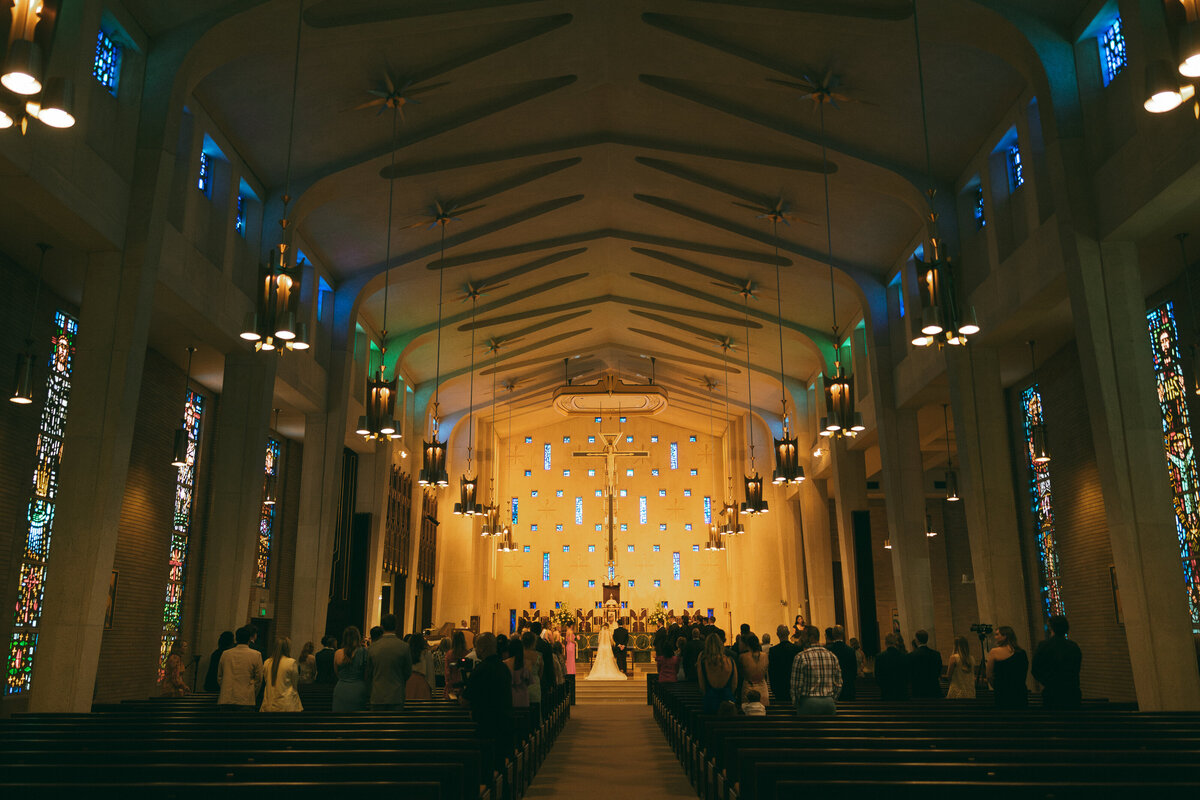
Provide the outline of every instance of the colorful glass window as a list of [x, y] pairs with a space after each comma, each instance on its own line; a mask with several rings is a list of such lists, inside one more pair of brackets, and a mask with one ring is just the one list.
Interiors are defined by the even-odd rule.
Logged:
[[[564, 579], [562, 582], [562, 588], [570, 588], [570, 583], [569, 579]], [[556, 602], [556, 608], [561, 606]]]
[[661, 548], [662, 547], [658, 544], [654, 544], [653, 546], [652, 544], [652, 551], [655, 552], [660, 552]]
[[571, 440], [569, 436], [564, 436], [562, 440], [564, 444], [569, 444]]
[[563, 547], [563, 552], [565, 553], [569, 553], [570, 549], [570, 545], [568, 544], [564, 544]]
[[1023, 164], [1021, 151], [1018, 143], [1014, 142], [1008, 149], [1006, 157], [1007, 161], [1010, 187], [1010, 191], [1014, 190], [1022, 186], [1024, 181], [1023, 172]]
[[543, 552], [543, 581], [548, 581], [550, 576], [550, 552]]
[[[265, 497], [261, 509], [254, 586], [267, 589], [268, 585], [271, 549], [277, 513], [277, 497], [274, 502], [268, 503]], [[278, 484], [280, 449], [279, 441], [269, 437], [266, 447], [264, 467], [264, 484]], [[264, 496], [267, 489], [264, 485]]]
[[603, 491], [599, 489], [596, 489], [594, 493], [596, 497], [602, 497], [603, 495]]
[[537, 498], [538, 496], [538, 491], [537, 489], [533, 489], [532, 491], [531, 489], [531, 498]]
[[620, 523], [619, 529], [622, 531], [627, 531], [628, 529], [628, 524], [626, 523]]
[[627, 468], [626, 472], [626, 476], [629, 477], [634, 477], [634, 469], [631, 468]]
[[622, 417], [619, 417], [619, 421], [621, 424], [625, 424], [627, 420], [628, 419], [624, 416], [620, 416]]
[[595, 470], [593, 469], [588, 469], [587, 473], [588, 477], [595, 477]]
[[697, 438], [696, 435], [690, 435], [689, 438], [689, 442], [693, 443], [697, 442]]
[[563, 477], [570, 477], [571, 473], [569, 469], [564, 469], [563, 472]]
[[701, 583], [700, 579], [694, 579], [694, 587], [700, 587]]
[[[595, 580], [593, 579], [589, 579], [588, 582], [588, 587], [590, 588], [594, 588], [595, 586]], [[601, 604], [597, 603], [597, 607]]]
[[674, 470], [678, 469], [678, 445], [675, 441], [670, 444], [670, 468]]
[[639, 518], [640, 524], [646, 524], [648, 515], [647, 502], [647, 497], [642, 495], [639, 499]]
[[700, 546], [697, 544], [693, 544], [692, 547], [692, 551], [695, 552], [699, 552]]
[[662, 531], [666, 531], [667, 529], [667, 524], [665, 523], [660, 523], [659, 526], [659, 530]]
[[712, 524], [712, 503], [710, 495], [703, 498], [704, 520], [705, 524]]
[[187, 438], [185, 464], [177, 468], [172, 535], [169, 556], [169, 565], [158, 666], [158, 676], [161, 681], [171, 647], [180, 634], [183, 620], [183, 601], [195, 486], [195, 479], [204, 401], [202, 396], [189, 389], [185, 403], [183, 427]]
[[661, 497], [666, 497], [666, 490], [664, 489], [659, 489], [658, 492], [658, 496]]
[[599, 425], [602, 421], [602, 418], [598, 416], [594, 418], [594, 422]]
[[205, 196], [211, 199], [212, 187], [212, 157], [207, 153], [202, 151], [200, 155], [200, 159], [198, 179], [198, 188]]
[[591, 545], [588, 545], [588, 552], [590, 553], [594, 553], [595, 551], [595, 547], [597, 547], [593, 544], [589, 544]]
[[1127, 63], [1126, 45], [1120, 16], [1116, 16], [1108, 27], [1103, 32], [1098, 39], [1102, 64], [1103, 82], [1107, 87], [1111, 82], [1125, 67]]
[[537, 532], [538, 530], [538, 524], [534, 523], [535, 524], [531, 524], [530, 528], [531, 532]]
[[1037, 386], [1033, 385], [1025, 389], [1022, 394], [1023, 423], [1026, 440], [1026, 458], [1030, 471], [1030, 482], [1029, 487], [1032, 509], [1037, 526], [1036, 540], [1039, 566], [1040, 590], [1047, 619], [1053, 615], [1066, 613], [1062, 597], [1058, 555], [1055, 540], [1053, 504], [1048, 463], [1033, 462], [1035, 452], [1034, 433], [1035, 427], [1044, 424], [1041, 396]]
[[634, 588], [635, 586], [635, 582], [633, 579], [629, 579], [627, 583], [629, 588]]
[[659, 438], [657, 434], [653, 434], [655, 435], [651, 435], [651, 443], [658, 443]]
[[555, 528], [556, 532], [562, 532], [564, 528], [563, 529], [563, 524], [560, 523], [555, 525]]
[[625, 439], [626, 443], [631, 443], [635, 440], [634, 439], [632, 435], [627, 435]]
[[1200, 633], [1200, 519], [1200, 488], [1187, 402], [1186, 384], [1181, 358], [1173, 304], [1169, 302], [1147, 313], [1147, 318], [1153, 353], [1153, 363], [1161, 411], [1167, 470], [1174, 502], [1177, 538], [1180, 550], [1191, 622], [1193, 631]]
[[629, 544], [628, 546], [627, 544], [627, 552], [631, 553], [635, 552], [635, 547], [633, 544]]
[[528, 469], [524, 470], [524, 476], [527, 477], [531, 477], [532, 475], [532, 471]]
[[526, 444], [531, 444], [533, 441], [531, 436], [526, 436], [524, 440]]
[[556, 498], [562, 498], [564, 495], [564, 490], [560, 489], [556, 489]]
[[685, 523], [684, 526], [684, 530], [690, 532], [692, 529], [692, 523]]
[[589, 435], [588, 438], [588, 443], [593, 444], [595, 443], [595, 436], [593, 435]]
[[595, 523], [594, 529], [598, 532], [602, 531], [602, 524], [600, 523]]
[[987, 225], [983, 186], [980, 184], [975, 186], [973, 204], [973, 216], [977, 230], [982, 230]]
[[661, 586], [661, 580], [659, 579], [654, 579], [653, 582], [653, 587], [656, 588], [660, 588]]
[[652, 468], [651, 472], [651, 476], [655, 477], [659, 477], [659, 472], [658, 468]]
[[673, 580], [680, 580], [680, 553], [676, 550], [673, 554], [672, 558]]
[[523, 553], [527, 553], [531, 552], [531, 548], [530, 545], [524, 545], [523, 548]]
[[622, 497], [626, 497], [627, 495], [627, 490], [623, 489], [619, 489], [619, 496]]
[[548, 471], [551, 469], [552, 459], [552, 455], [551, 444], [547, 443], [544, 446], [543, 466], [544, 470]]
[[58, 310], [54, 318], [46, 400], [40, 420], [31, 493], [26, 512], [26, 537], [20, 565], [12, 633], [8, 645], [8, 662], [6, 694], [17, 694], [30, 688], [39, 632], [38, 627], [40, 621], [58, 487], [58, 474], [71, 386], [71, 379], [78, 321]]
[[579, 525], [583, 523], [583, 497], [575, 497], [575, 524]]
[[692, 495], [691, 490], [689, 487], [688, 489], [684, 489], [683, 492], [684, 497], [691, 497]]
[[518, 522], [518, 497], [511, 497], [511, 524], [516, 525]]
[[615, 579], [615, 566], [610, 563], [607, 567], [607, 580], [611, 581]]
[[246, 232], [245, 196], [239, 193], [236, 200], [235, 225], [235, 230], [244, 237]]
[[695, 467], [689, 470], [690, 477], [691, 476], [698, 476], [698, 471]]
[[529, 588], [530, 586], [530, 581], [528, 580], [522, 580], [522, 588]]
[[93, 74], [96, 80], [113, 96], [117, 96], [122, 56], [122, 48], [108, 35], [101, 29], [97, 35], [96, 51], [93, 66]]

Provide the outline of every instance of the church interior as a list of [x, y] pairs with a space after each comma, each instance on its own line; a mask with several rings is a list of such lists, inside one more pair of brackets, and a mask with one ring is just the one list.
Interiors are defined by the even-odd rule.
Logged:
[[[518, 635], [537, 621], [558, 640], [572, 629], [570, 691], [543, 697], [544, 719], [478, 783], [489, 797], [551, 796], [606, 779], [573, 768], [578, 725], [593, 725], [636, 758], [672, 760], [705, 737], [655, 665], [662, 633], [685, 614], [733, 637], [839, 626], [871, 665], [896, 639], [908, 650], [920, 630], [946, 661], [963, 636], [976, 668], [1009, 638], [1033, 653], [1063, 615], [1083, 657], [1078, 688], [1099, 729], [1130, 737], [1160, 713], [1165, 737], [1200, 721], [1200, 488], [1189, 406], [1200, 399], [1200, 2], [1192, 0], [123, 0], [9, 0], [0, 14], [0, 267], [8, 289], [0, 363], [15, 365], [10, 401], [0, 411], [0, 578], [7, 602], [0, 735], [14, 741], [61, 716], [72, 737], [157, 695], [179, 649], [190, 705], [200, 700], [221, 632], [252, 629], [266, 658], [284, 637], [292, 649], [397, 619], [397, 632], [429, 640]], [[683, 758], [677, 786], [652, 796], [798, 797], [811, 772], [757, 787], [717, 752], [711, 769]], [[604, 624], [629, 629], [629, 697], [584, 684]], [[47, 785], [32, 760], [10, 757], [17, 784]], [[930, 720], [883, 704], [845, 713]], [[900, 780], [882, 768], [845, 778], [886, 786]], [[1069, 768], [1018, 780], [1090, 780]], [[1159, 778], [1176, 787], [1198, 779], [1166, 766]], [[945, 787], [985, 780], [946, 772]]]

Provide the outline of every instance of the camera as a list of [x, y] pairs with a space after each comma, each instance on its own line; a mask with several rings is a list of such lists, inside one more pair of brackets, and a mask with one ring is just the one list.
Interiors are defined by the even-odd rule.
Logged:
[[990, 635], [993, 631], [993, 625], [988, 623], [975, 623], [970, 626], [970, 630], [978, 634], [982, 638]]

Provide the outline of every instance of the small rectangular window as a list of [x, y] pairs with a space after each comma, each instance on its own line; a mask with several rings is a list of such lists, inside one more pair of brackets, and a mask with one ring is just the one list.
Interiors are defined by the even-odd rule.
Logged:
[[680, 552], [675, 551], [672, 558], [673, 566], [673, 580], [680, 580]]
[[122, 56], [122, 49], [105, 31], [99, 30], [97, 36], [97, 41], [93, 69], [93, 74], [97, 81], [113, 96], [117, 96]]
[[[595, 580], [593, 579], [589, 579], [588, 582], [588, 587], [590, 588], [594, 588], [595, 586]], [[597, 603], [597, 606], [599, 606], [599, 603]]]
[[655, 579], [654, 578], [653, 583], [654, 588], [660, 588], [661, 586], [661, 580], [659, 579]]
[[1022, 154], [1018, 143], [1014, 142], [1008, 149], [1007, 154], [1007, 160], [1010, 185], [1010, 191], [1014, 191], [1024, 184]]
[[235, 229], [239, 235], [245, 237], [246, 231], [245, 196], [239, 193], [236, 201], [235, 224]]
[[973, 216], [977, 230], [982, 230], [987, 224], [983, 189], [981, 184], [975, 187], [973, 205]]
[[1126, 46], [1119, 14], [1101, 34], [1098, 39], [1101, 58], [1104, 85], [1108, 86], [1125, 67], [1127, 62]]
[[205, 196], [211, 199], [212, 187], [212, 157], [207, 153], [202, 151], [200, 155], [200, 159], [198, 181], [198, 188]]
[[522, 583], [522, 588], [529, 588], [530, 586], [530, 581], [528, 580], [523, 580]]

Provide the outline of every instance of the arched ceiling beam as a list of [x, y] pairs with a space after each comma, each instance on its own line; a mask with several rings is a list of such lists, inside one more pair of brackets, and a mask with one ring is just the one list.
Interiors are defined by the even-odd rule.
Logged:
[[[398, 20], [451, 13], [460, 14], [533, 3], [537, 0], [457, 0], [449, 5], [443, 0], [407, 0], [403, 2], [380, 3], [376, 0], [322, 0], [306, 11], [304, 21], [316, 28], [334, 28], [361, 25], [373, 25]], [[569, 20], [571, 15], [563, 15]]]
[[[650, 168], [757, 206], [769, 208], [775, 204], [777, 197], [765, 195], [748, 188], [741, 187], [678, 163], [650, 157], [639, 156], [634, 159], [637, 163]], [[837, 165], [829, 164], [828, 174], [837, 173]]]
[[[711, 355], [711, 351], [703, 347], [671, 337], [664, 335], [660, 332], [632, 327], [627, 329], [636, 334], [666, 343], [692, 353]], [[764, 367], [751, 362], [749, 366], [751, 370], [774, 380], [778, 380], [778, 371], [770, 367]], [[738, 363], [744, 364], [746, 360], [742, 359]]]
[[694, 0], [698, 2], [742, 8], [751, 8], [793, 12], [801, 14], [820, 15], [893, 21], [905, 19], [910, 16], [911, 0], [860, 0], [854, 3], [836, 2], [832, 0]]
[[[617, 303], [634, 307], [666, 312], [712, 322], [723, 323], [728, 322], [728, 316], [672, 306], [668, 304], [658, 303], [637, 298], [608, 294], [587, 299], [476, 321], [474, 328], [481, 329], [527, 319], [531, 317], [585, 306], [592, 307], [605, 303]], [[750, 326], [756, 329], [763, 328], [762, 324], [756, 321], [750, 321]], [[468, 323], [460, 326], [459, 331], [469, 331], [473, 326]]]

